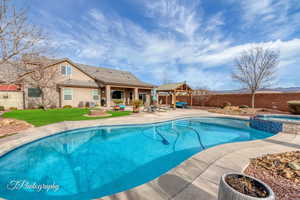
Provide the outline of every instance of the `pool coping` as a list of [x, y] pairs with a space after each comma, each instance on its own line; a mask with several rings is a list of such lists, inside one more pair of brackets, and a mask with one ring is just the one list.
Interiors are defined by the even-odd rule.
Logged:
[[[188, 200], [196, 200], [194, 199], [204, 200], [217, 199], [217, 195], [219, 179], [224, 173], [231, 172], [241, 172], [247, 167], [250, 158], [260, 156], [269, 153], [274, 153], [293, 150], [300, 149], [300, 136], [296, 134], [290, 134], [281, 132], [269, 138], [262, 140], [224, 144], [207, 149], [193, 156], [161, 176], [147, 183], [141, 185], [129, 190], [101, 198], [103, 200], [138, 200], [143, 199], [148, 200], [152, 199], [161, 200], [174, 199], [179, 200], [183, 199]], [[99, 120], [93, 120], [86, 122], [79, 121], [73, 122], [62, 122], [42, 127], [28, 129], [22, 133], [20, 138], [18, 135], [0, 139], [0, 156], [17, 147], [45, 137], [69, 130], [93, 126], [114, 125], [118, 125], [112, 120], [106, 120], [107, 123], [99, 124]], [[199, 113], [195, 112], [178, 116], [174, 116], [162, 119], [148, 120], [147, 124], [157, 123], [184, 118], [193, 117], [226, 117], [242, 119], [250, 119], [246, 117], [226, 115], [204, 112]], [[134, 122], [135, 125], [145, 124], [145, 122], [138, 123]], [[124, 125], [128, 125], [131, 123], [125, 123]]]

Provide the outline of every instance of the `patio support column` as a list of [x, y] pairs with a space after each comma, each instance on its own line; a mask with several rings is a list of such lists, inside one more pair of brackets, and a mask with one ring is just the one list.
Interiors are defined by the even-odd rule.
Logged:
[[111, 104], [111, 86], [110, 85], [106, 85], [105, 87], [106, 93], [106, 107], [109, 108], [110, 108]]
[[172, 94], [172, 104], [173, 108], [176, 108], [176, 95], [174, 91]]
[[139, 99], [138, 90], [138, 88], [134, 88], [134, 99], [137, 100]]

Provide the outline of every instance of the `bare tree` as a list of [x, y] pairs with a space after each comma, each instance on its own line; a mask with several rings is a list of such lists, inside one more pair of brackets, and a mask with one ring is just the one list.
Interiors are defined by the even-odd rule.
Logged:
[[265, 48], [257, 46], [245, 51], [241, 53], [241, 55], [235, 59], [236, 71], [232, 73], [233, 79], [238, 81], [244, 85], [251, 92], [251, 96], [252, 108], [256, 107], [255, 106], [255, 94], [257, 90], [265, 88], [270, 86], [275, 77], [276, 69], [279, 63], [279, 59], [280, 53], [272, 49]]
[[48, 67], [51, 62], [51, 60], [47, 58], [34, 55], [31, 58], [28, 54], [25, 58], [22, 59], [22, 65], [28, 73], [24, 75], [21, 79], [17, 80], [28, 87], [37, 88], [40, 92], [40, 98], [34, 98], [33, 104], [38, 105], [44, 109], [46, 109], [52, 106], [56, 105], [56, 98], [59, 98], [55, 95], [56, 93], [56, 86], [57, 88], [56, 81], [59, 75], [59, 67]]
[[[14, 5], [12, 0], [0, 0], [0, 57], [0, 61], [1, 71], [6, 73], [7, 76], [16, 74], [20, 69], [18, 69], [19, 65], [19, 61], [24, 54], [41, 53], [42, 49], [41, 47], [45, 40], [44, 34], [42, 32], [39, 28], [29, 23], [26, 13], [26, 9], [20, 10], [16, 9]], [[5, 78], [8, 80], [8, 77]]]
[[193, 95], [195, 95], [198, 101], [199, 101], [201, 106], [205, 106], [207, 102], [211, 99], [212, 95], [212, 93], [207, 87], [203, 86], [197, 86], [193, 91]]

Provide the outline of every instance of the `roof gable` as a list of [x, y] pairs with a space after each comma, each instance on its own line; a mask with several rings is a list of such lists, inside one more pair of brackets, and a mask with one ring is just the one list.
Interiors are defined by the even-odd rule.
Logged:
[[163, 91], [178, 90], [191, 90], [191, 88], [185, 83], [187, 82], [181, 82], [177, 83], [173, 83], [167, 84], [162, 85], [157, 88], [158, 91]]

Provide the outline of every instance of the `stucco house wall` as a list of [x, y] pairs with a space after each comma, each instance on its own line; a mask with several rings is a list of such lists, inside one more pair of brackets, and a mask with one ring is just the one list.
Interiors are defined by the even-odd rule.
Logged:
[[[83, 107], [85, 106], [87, 102], [93, 102], [94, 104], [99, 106], [101, 102], [101, 94], [99, 88], [82, 88], [66, 87], [62, 87], [61, 89], [60, 87], [61, 93], [61, 106], [71, 105], [73, 107]], [[67, 88], [72, 90], [72, 99], [70, 100], [66, 100], [64, 99], [63, 90]], [[94, 90], [98, 90], [99, 94], [99, 98], [98, 100], [94, 100], [93, 98], [92, 91]]]
[[[58, 64], [50, 66], [46, 69], [48, 74], [54, 73], [56, 74], [54, 79], [51, 81], [55, 87], [50, 88], [46, 90], [47, 101], [51, 101], [50, 105], [54, 107], [62, 107], [65, 105], [70, 105], [74, 107], [78, 107], [81, 101], [87, 102], [86, 101], [90, 102], [94, 102], [100, 105], [100, 99], [98, 103], [92, 99], [92, 88], [75, 88], [77, 87], [72, 88], [74, 96], [72, 101], [63, 99], [64, 96], [62, 87], [59, 86], [58, 83], [68, 80], [73, 79], [71, 80], [87, 81], [96, 82], [92, 78], [87, 75], [68, 62], [63, 62]], [[30, 74], [29, 74], [24, 77], [25, 81], [24, 80], [23, 88], [25, 96], [25, 108], [33, 108], [38, 107], [41, 103], [41, 97], [28, 97], [28, 88], [35, 88], [35, 81], [33, 81]], [[72, 66], [72, 73], [69, 75], [63, 75], [61, 72], [61, 66]]]

